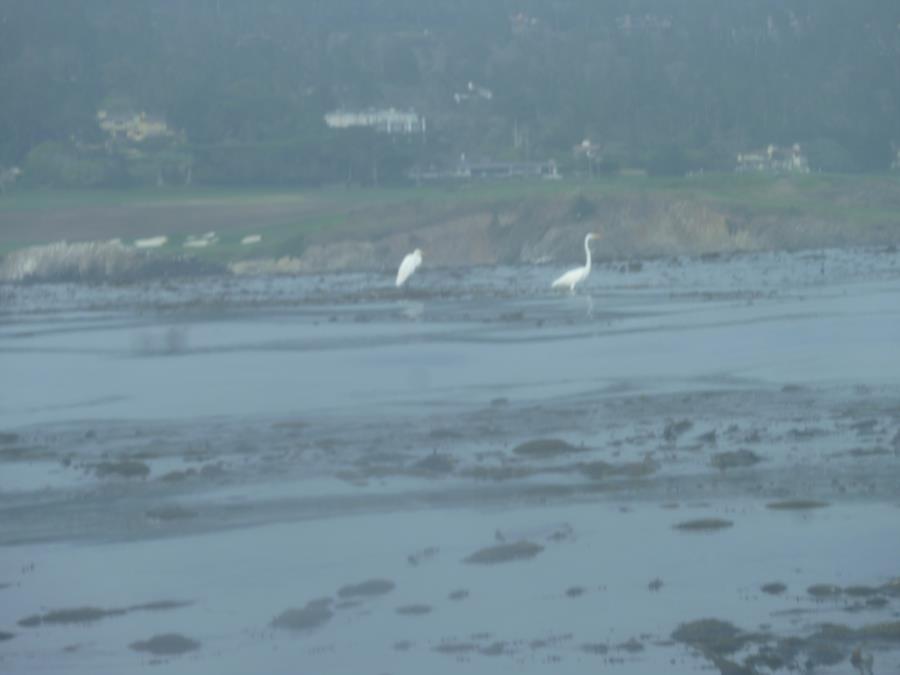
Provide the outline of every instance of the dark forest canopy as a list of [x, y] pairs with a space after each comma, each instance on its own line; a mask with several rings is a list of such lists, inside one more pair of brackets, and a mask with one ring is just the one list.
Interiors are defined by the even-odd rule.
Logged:
[[[260, 0], [194, 0], [190, 2], [131, 0], [0, 0], [0, 166], [20, 165], [35, 183], [87, 185], [172, 182], [317, 184], [345, 180], [367, 184], [399, 179], [411, 165], [445, 165], [460, 157], [572, 160], [572, 148], [587, 137], [601, 149], [607, 165], [676, 172], [694, 168], [731, 170], [736, 154], [773, 144], [802, 144], [814, 169], [837, 171], [887, 170], [900, 142], [900, 4], [895, 0], [691, 0]], [[413, 108], [429, 121], [425, 138], [399, 139], [365, 129], [345, 131], [326, 128], [322, 114], [335, 108]], [[164, 120], [174, 134], [166, 141], [126, 148], [110, 146], [98, 124], [97, 110], [142, 112]], [[492, 96], [454, 100], [471, 83], [491, 91]]]

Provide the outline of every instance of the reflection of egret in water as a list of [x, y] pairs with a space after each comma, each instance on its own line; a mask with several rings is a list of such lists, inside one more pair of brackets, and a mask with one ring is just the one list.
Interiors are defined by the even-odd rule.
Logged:
[[585, 302], [586, 308], [586, 315], [589, 319], [593, 317], [594, 306], [592, 296], [588, 294], [585, 296], [586, 304]]
[[423, 314], [425, 306], [423, 302], [409, 302], [404, 304], [401, 312], [404, 317], [413, 320], [420, 320]]
[[135, 336], [134, 343], [134, 352], [141, 356], [154, 356], [175, 355], [185, 353], [188, 348], [187, 328], [183, 326], [168, 326], [168, 327], [144, 331]]

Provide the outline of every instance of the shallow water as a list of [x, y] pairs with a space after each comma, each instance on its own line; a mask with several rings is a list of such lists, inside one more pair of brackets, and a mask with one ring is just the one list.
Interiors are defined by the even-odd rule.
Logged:
[[[295, 667], [328, 672], [584, 672], [584, 668], [613, 667], [622, 672], [701, 671], [721, 657], [739, 662], [787, 637], [810, 638], [825, 621], [854, 628], [899, 620], [900, 600], [891, 583], [900, 573], [900, 255], [887, 249], [645, 261], [638, 266], [601, 264], [576, 296], [549, 293], [555, 267], [420, 271], [400, 294], [387, 274], [295, 278], [208, 278], [123, 285], [0, 285], [0, 607], [0, 666], [11, 671], [130, 672], [154, 661], [165, 672], [286, 672]], [[718, 618], [767, 637], [723, 656], [670, 640], [678, 625], [701, 618]], [[842, 660], [828, 665], [803, 652], [821, 672], [847, 672], [849, 651], [859, 645], [881, 666], [900, 663], [900, 642], [857, 634], [840, 645]], [[115, 612], [93, 622], [19, 625], [25, 617], [85, 606], [120, 610], [162, 600], [191, 602], [168, 610]], [[535, 557], [486, 566], [463, 562], [478, 549], [519, 541], [542, 545]], [[320, 625], [296, 631], [271, 625], [277, 615], [325, 596], [332, 600]], [[149, 655], [128, 645], [174, 632], [200, 643], [189, 653]], [[337, 589], [369, 579], [391, 580], [392, 591], [343, 605]], [[823, 600], [806, 592], [813, 584], [872, 587], [876, 603], [842, 592]], [[562, 438], [570, 449], [546, 454], [517, 452], [520, 442]], [[682, 531], [674, 525], [707, 517], [729, 521], [721, 530]], [[821, 508], [771, 509], [766, 504], [792, 499], [821, 501]], [[787, 592], [773, 597], [758, 588], [778, 580]]]

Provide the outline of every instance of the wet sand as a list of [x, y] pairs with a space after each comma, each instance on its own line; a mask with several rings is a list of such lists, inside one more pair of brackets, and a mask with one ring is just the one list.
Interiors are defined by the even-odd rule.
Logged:
[[886, 249], [646, 261], [639, 268], [603, 264], [575, 297], [547, 291], [556, 267], [423, 271], [398, 295], [387, 275], [198, 280], [118, 286], [44, 285], [0, 286], [0, 671], [124, 673], [155, 665], [156, 672], [429, 672], [733, 672], [764, 673], [795, 668], [844, 674], [871, 656], [877, 673], [900, 666], [900, 257]]

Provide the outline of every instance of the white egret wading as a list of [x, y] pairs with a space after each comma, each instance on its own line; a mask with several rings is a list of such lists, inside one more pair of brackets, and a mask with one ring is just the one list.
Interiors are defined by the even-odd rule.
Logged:
[[562, 275], [552, 283], [552, 288], [568, 288], [570, 292], [574, 292], [576, 285], [586, 279], [590, 274], [592, 259], [591, 261], [590, 240], [599, 238], [599, 235], [595, 233], [589, 233], [585, 236], [584, 245], [586, 256], [586, 265], [572, 269]]
[[403, 259], [398, 270], [396, 280], [396, 287], [402, 287], [409, 278], [422, 263], [422, 250], [417, 248], [411, 253], [406, 255]]

